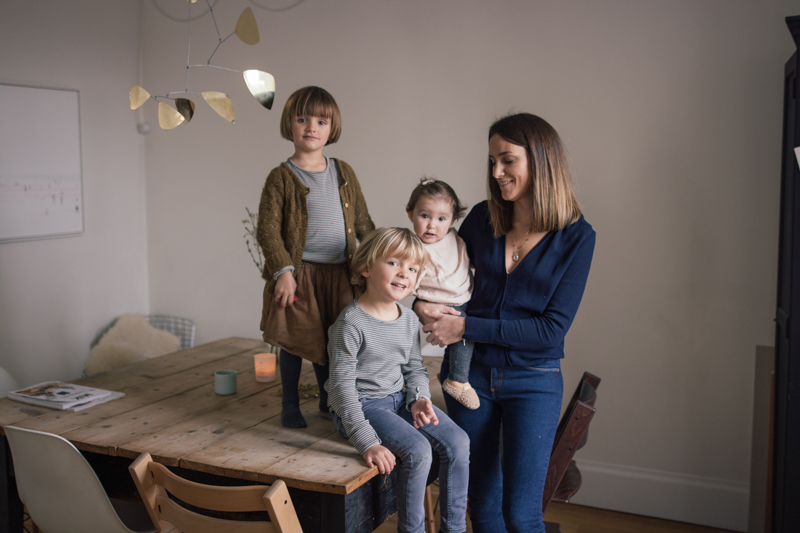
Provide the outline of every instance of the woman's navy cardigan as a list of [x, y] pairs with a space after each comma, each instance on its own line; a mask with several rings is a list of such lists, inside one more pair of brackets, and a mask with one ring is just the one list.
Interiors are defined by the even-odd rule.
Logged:
[[468, 305], [464, 338], [476, 342], [473, 359], [484, 365], [494, 367], [521, 366], [550, 366], [564, 356], [564, 338], [572, 323], [582, 298], [590, 268], [595, 244], [595, 231], [583, 218], [559, 231], [546, 234], [509, 275], [505, 269], [506, 237], [494, 238], [488, 212], [488, 203], [484, 201], [474, 207], [461, 225], [459, 234], [466, 244], [469, 255], [475, 267], [474, 291]]

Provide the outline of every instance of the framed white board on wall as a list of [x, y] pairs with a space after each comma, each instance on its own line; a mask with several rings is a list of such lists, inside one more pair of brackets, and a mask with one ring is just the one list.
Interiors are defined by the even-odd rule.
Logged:
[[83, 211], [79, 100], [79, 91], [0, 84], [0, 243], [4, 242], [81, 234], [84, 228]]

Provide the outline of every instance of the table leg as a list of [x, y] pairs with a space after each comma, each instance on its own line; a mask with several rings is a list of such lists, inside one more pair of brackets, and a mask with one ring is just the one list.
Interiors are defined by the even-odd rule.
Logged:
[[426, 533], [436, 533], [435, 528], [435, 522], [434, 507], [430, 485], [426, 487], [424, 504], [425, 512], [425, 529]]
[[21, 533], [23, 529], [23, 505], [19, 497], [17, 490], [16, 481], [14, 476], [13, 463], [10, 450], [5, 436], [0, 435], [0, 478], [0, 531], [6, 531], [10, 533]]

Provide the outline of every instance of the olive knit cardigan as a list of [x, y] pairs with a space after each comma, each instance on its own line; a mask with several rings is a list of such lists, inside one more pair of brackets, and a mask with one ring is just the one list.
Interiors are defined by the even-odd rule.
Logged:
[[[272, 275], [284, 267], [291, 265], [295, 267], [295, 276], [301, 264], [306, 241], [308, 218], [306, 196], [310, 191], [284, 161], [279, 166], [272, 170], [268, 176], [262, 192], [259, 208], [256, 237], [264, 255], [264, 267], [262, 276], [268, 283], [274, 283]], [[347, 163], [332, 158], [338, 169], [340, 199], [345, 220], [346, 236], [346, 256], [349, 267], [356, 249], [356, 239], [361, 240], [376, 227], [368, 214], [367, 206], [354, 171]]]

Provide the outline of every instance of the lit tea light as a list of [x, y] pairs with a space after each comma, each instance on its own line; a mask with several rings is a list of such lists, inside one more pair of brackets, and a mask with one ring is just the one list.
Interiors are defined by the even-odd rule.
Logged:
[[260, 353], [255, 355], [255, 366], [256, 380], [259, 382], [270, 382], [275, 380], [276, 366], [276, 353]]

